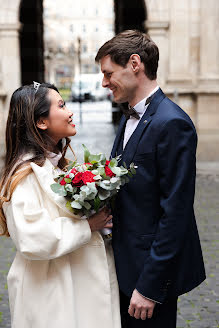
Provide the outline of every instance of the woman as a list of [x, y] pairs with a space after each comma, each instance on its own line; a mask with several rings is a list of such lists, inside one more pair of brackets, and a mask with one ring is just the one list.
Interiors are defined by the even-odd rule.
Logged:
[[[87, 219], [83, 220], [69, 212], [65, 206], [65, 199], [51, 191], [50, 186], [54, 181], [53, 177], [56, 165], [61, 169], [69, 162], [64, 158], [69, 142], [68, 137], [76, 134], [76, 130], [72, 120], [72, 112], [68, 111], [63, 100], [55, 87], [50, 84], [42, 84], [34, 83], [34, 85], [25, 86], [18, 89], [12, 95], [6, 130], [6, 154], [5, 167], [0, 187], [1, 192], [0, 215], [0, 221], [3, 234], [11, 237], [17, 249], [16, 256], [8, 275], [9, 300], [12, 319], [12, 328], [63, 328], [120, 328], [119, 301], [118, 290], [113, 257], [110, 244], [106, 244], [98, 231], [104, 227], [112, 227], [108, 222], [112, 217], [108, 210], [104, 209]], [[63, 147], [64, 137], [67, 145]]]

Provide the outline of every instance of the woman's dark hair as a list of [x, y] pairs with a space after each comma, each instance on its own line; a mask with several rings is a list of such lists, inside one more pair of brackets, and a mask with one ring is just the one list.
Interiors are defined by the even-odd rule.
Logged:
[[[41, 83], [38, 89], [35, 89], [33, 84], [20, 87], [13, 93], [11, 98], [7, 123], [6, 128], [6, 148], [5, 163], [0, 183], [0, 226], [1, 228], [0, 235], [8, 235], [6, 220], [2, 208], [3, 202], [8, 202], [11, 198], [13, 191], [19, 182], [32, 171], [30, 164], [30, 162], [33, 162], [40, 166], [44, 164], [49, 151], [52, 152], [57, 153], [61, 151], [63, 156], [59, 162], [59, 165], [62, 169], [68, 162], [64, 158], [70, 139], [66, 137], [66, 144], [64, 148], [61, 139], [57, 145], [49, 136], [46, 131], [37, 127], [37, 123], [39, 119], [48, 117], [51, 104], [48, 94], [50, 89], [60, 92], [54, 85], [47, 83]], [[24, 160], [23, 158], [25, 154], [31, 154], [31, 159]]]
[[145, 69], [145, 75], [151, 80], [157, 79], [157, 73], [159, 57], [159, 50], [156, 44], [152, 41], [148, 35], [142, 32], [135, 30], [127, 30], [118, 34], [110, 40], [103, 44], [103, 45], [99, 50], [96, 56], [95, 60], [98, 62], [105, 56], [109, 55], [112, 61], [121, 66], [125, 68], [132, 54], [138, 54], [143, 62]]

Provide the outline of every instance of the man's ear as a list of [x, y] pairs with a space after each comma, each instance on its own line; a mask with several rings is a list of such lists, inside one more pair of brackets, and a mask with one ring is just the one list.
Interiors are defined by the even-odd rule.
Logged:
[[48, 127], [47, 120], [43, 118], [40, 118], [37, 122], [36, 124], [39, 129], [46, 130]]
[[132, 68], [134, 72], [138, 72], [140, 68], [141, 63], [141, 59], [139, 55], [137, 54], [133, 54], [130, 56], [130, 60]]

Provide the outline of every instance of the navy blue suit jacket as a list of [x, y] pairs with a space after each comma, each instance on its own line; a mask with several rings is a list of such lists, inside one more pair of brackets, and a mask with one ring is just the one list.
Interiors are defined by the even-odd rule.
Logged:
[[[130, 138], [122, 154], [121, 165], [124, 161], [128, 167], [132, 161], [138, 166], [136, 175], [120, 191], [117, 197], [113, 220], [113, 246], [118, 279], [120, 288], [127, 296], [131, 296], [135, 288], [143, 295], [149, 298], [162, 303], [168, 298], [177, 296], [191, 290], [202, 282], [205, 278], [205, 272], [202, 253], [194, 213], [193, 206], [195, 189], [197, 137], [194, 125], [188, 115], [174, 103], [159, 89], [156, 93], [134, 132]], [[123, 135], [126, 119], [123, 115], [112, 151], [112, 157], [118, 155], [119, 144]]]

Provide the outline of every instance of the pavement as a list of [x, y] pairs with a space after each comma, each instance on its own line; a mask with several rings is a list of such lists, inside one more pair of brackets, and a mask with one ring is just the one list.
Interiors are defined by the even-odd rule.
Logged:
[[[207, 278], [201, 285], [192, 291], [179, 297], [177, 328], [219, 328], [219, 273], [218, 269], [219, 265], [219, 195], [219, 163], [197, 162], [197, 173], [195, 203], [195, 212], [202, 246]], [[82, 144], [84, 144], [93, 152], [103, 152], [109, 156], [116, 131], [116, 129], [111, 123], [111, 108], [110, 103], [106, 102], [100, 103], [90, 103], [82, 104], [81, 112], [82, 114], [82, 120], [80, 120], [80, 109], [78, 104], [68, 104], [74, 113], [74, 122], [76, 123], [77, 135], [72, 138], [72, 147], [77, 155], [78, 161], [82, 161], [83, 157]], [[0, 237], [0, 328], [4, 328], [11, 327], [10, 322], [10, 315], [8, 303], [8, 298], [6, 277], [11, 264], [15, 255], [15, 248], [12, 242], [9, 238]], [[68, 158], [73, 156], [68, 151]], [[162, 328], [169, 328], [164, 325]]]

